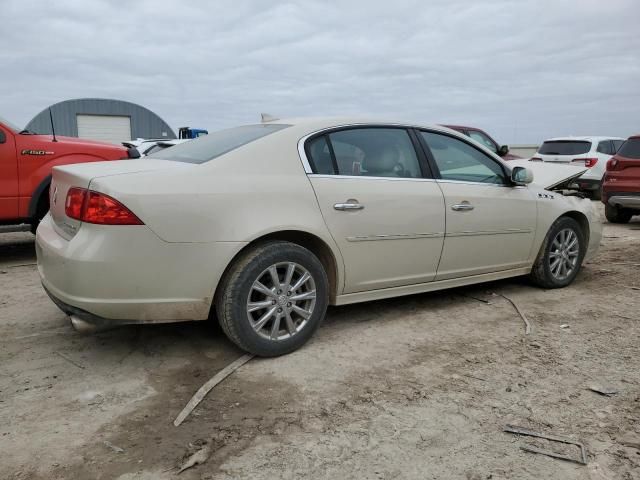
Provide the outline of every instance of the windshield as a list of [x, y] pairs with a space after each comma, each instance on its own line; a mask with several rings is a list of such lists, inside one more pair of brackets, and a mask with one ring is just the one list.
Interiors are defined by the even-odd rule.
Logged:
[[2, 117], [0, 117], [0, 123], [11, 129], [15, 132], [18, 132], [22, 130], [22, 129], [12, 123], [8, 121]]
[[152, 159], [169, 160], [198, 164], [204, 163], [258, 139], [288, 127], [290, 125], [276, 124], [259, 124], [242, 126], [215, 132], [155, 153], [146, 158]]
[[559, 141], [545, 141], [539, 149], [537, 153], [548, 155], [580, 155], [589, 152], [591, 148], [591, 142], [586, 141], [557, 140]]
[[631, 138], [624, 143], [620, 148], [617, 153], [617, 155], [622, 157], [636, 159], [640, 159], [640, 138]]
[[495, 153], [498, 151], [496, 145], [488, 136], [483, 133], [479, 131], [469, 130], [468, 134], [470, 138], [471, 138], [481, 144]]

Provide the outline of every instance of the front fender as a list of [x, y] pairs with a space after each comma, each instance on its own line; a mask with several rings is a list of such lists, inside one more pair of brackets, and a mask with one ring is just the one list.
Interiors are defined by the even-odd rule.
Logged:
[[538, 197], [538, 217], [536, 235], [531, 253], [531, 261], [534, 261], [551, 226], [560, 217], [567, 216], [586, 219], [588, 226], [587, 238], [588, 242], [585, 260], [593, 258], [599, 247], [602, 235], [602, 222], [599, 213], [590, 200], [575, 196], [566, 196], [556, 191], [541, 190], [535, 192]]

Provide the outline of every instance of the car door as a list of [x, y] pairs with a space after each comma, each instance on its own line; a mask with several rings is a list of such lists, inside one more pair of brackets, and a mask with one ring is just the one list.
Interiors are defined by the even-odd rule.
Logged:
[[428, 172], [428, 165], [421, 150], [416, 150], [417, 140], [407, 129], [395, 127], [360, 126], [330, 131], [312, 137], [306, 142], [305, 152], [312, 170], [308, 177], [316, 194], [323, 217], [342, 254], [345, 270], [344, 293], [349, 293], [429, 282], [434, 279], [442, 250], [445, 225], [444, 202], [440, 188]]
[[19, 211], [18, 176], [17, 160], [14, 137], [12, 133], [0, 126], [0, 220], [5, 219], [17, 219]]
[[436, 281], [518, 268], [528, 265], [537, 221], [537, 200], [526, 186], [511, 186], [506, 167], [499, 161], [463, 139], [442, 132], [420, 131], [419, 135], [437, 177], [444, 196], [446, 208], [446, 230], [443, 251], [437, 273]]

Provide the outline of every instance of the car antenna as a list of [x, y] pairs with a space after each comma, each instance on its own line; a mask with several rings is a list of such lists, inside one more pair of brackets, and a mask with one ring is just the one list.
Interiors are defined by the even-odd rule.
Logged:
[[261, 123], [265, 123], [274, 121], [279, 120], [278, 118], [274, 116], [267, 113], [261, 113]]
[[50, 106], [49, 108], [49, 114], [51, 125], [52, 132], [53, 138], [52, 142], [57, 142], [54, 125], [52, 113]]

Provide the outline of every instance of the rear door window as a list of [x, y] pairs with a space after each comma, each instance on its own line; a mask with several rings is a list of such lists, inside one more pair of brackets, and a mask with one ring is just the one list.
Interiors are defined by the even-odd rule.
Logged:
[[628, 158], [636, 159], [640, 159], [640, 138], [633, 138], [626, 141], [621, 147], [617, 153], [620, 156]]
[[612, 141], [614, 148], [614, 153], [617, 152], [624, 143], [624, 140], [612, 140]]
[[539, 154], [550, 155], [577, 155], [584, 154], [590, 151], [591, 147], [591, 142], [587, 141], [560, 140], [556, 141], [545, 141], [541, 146], [538, 151]]
[[335, 131], [316, 138], [307, 143], [306, 152], [312, 166], [314, 173], [370, 177], [422, 178], [422, 176], [416, 152], [407, 130], [400, 128], [375, 128], [355, 128]]
[[609, 155], [613, 155], [614, 153], [612, 144], [610, 140], [606, 140], [604, 141], [600, 141], [597, 148], [597, 152]]

